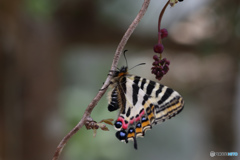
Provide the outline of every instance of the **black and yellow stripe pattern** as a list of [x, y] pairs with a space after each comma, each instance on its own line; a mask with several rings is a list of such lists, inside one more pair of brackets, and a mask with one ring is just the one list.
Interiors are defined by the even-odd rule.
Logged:
[[137, 144], [136, 137], [143, 137], [146, 131], [147, 130], [151, 129], [153, 125], [157, 124], [173, 117], [177, 114], [183, 109], [184, 105], [183, 99], [179, 93], [168, 87], [150, 80], [137, 76], [129, 75], [127, 71], [127, 67], [122, 67], [120, 70], [115, 72], [111, 84], [112, 89], [109, 93], [108, 97], [109, 101], [108, 110], [113, 111], [120, 109], [118, 118], [115, 123], [116, 135], [118, 139], [127, 143], [129, 140], [133, 140], [135, 149], [137, 149]]

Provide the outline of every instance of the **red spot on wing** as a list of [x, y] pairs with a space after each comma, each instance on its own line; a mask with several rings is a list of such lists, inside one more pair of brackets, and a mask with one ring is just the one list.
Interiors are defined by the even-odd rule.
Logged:
[[[145, 111], [143, 109], [142, 112], [141, 111], [138, 117], [131, 120], [130, 121], [129, 123], [132, 124], [135, 122], [140, 121], [141, 117], [145, 114]], [[123, 119], [122, 116], [121, 118]], [[123, 123], [122, 120], [121, 122]]]
[[132, 124], [136, 121], [135, 117], [134, 119], [130, 120], [130, 124]]
[[118, 117], [117, 121], [121, 121], [122, 123], [122, 127], [125, 131], [128, 127], [128, 124], [126, 124], [124, 118], [122, 117]]

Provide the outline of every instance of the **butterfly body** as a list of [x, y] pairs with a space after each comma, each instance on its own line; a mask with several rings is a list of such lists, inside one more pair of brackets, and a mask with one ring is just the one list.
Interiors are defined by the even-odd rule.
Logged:
[[136, 137], [143, 137], [146, 131], [152, 128], [152, 124], [153, 125], [163, 122], [167, 119], [169, 119], [179, 113], [183, 108], [184, 104], [183, 99], [178, 92], [175, 91], [168, 87], [153, 81], [137, 76], [132, 75], [128, 73], [127, 67], [122, 67], [119, 71], [115, 71], [110, 86], [112, 88], [109, 92], [108, 98], [109, 102], [108, 109], [110, 111], [114, 111], [120, 109], [117, 120], [115, 122], [114, 126], [117, 131], [116, 136], [119, 140], [127, 143], [129, 140], [133, 140], [135, 149], [137, 149], [137, 144]]

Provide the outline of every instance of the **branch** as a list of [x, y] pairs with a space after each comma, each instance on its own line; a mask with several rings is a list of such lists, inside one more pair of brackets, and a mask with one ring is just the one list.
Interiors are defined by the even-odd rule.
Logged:
[[161, 33], [161, 23], [163, 15], [166, 9], [170, 2], [171, 1], [168, 1], [163, 8], [160, 13], [158, 23], [158, 43], [162, 44], [160, 43], [162, 43], [161, 40], [162, 42]]
[[[112, 78], [109, 74], [101, 89], [86, 109], [82, 118], [78, 124], [64, 137], [58, 145], [52, 160], [57, 160], [59, 157], [61, 152], [65, 145], [72, 136], [87, 122], [91, 122], [93, 121], [90, 115], [92, 111], [102, 97], [106, 91], [109, 85]], [[144, 0], [142, 7], [134, 20], [125, 33], [120, 42], [116, 50], [115, 55], [113, 59], [112, 65], [110, 70], [116, 70], [120, 56], [121, 55], [126, 44], [129, 38], [133, 32], [144, 15], [145, 14], [150, 2], [150, 0]]]

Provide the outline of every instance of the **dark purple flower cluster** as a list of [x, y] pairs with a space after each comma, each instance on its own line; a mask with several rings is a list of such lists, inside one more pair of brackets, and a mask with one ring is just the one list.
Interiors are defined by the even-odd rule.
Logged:
[[170, 61], [165, 58], [162, 58], [162, 54], [164, 50], [164, 45], [163, 47], [162, 39], [167, 37], [168, 36], [168, 32], [167, 29], [163, 28], [161, 30], [161, 23], [163, 15], [168, 5], [174, 6], [178, 1], [181, 2], [184, 0], [174, 0], [176, 1], [171, 0], [173, 1], [168, 1], [163, 8], [160, 13], [158, 21], [158, 42], [153, 48], [154, 52], [160, 54], [159, 56], [157, 55], [155, 55], [153, 56], [154, 62], [152, 63], [153, 67], [151, 68], [152, 72], [156, 77], [156, 79], [161, 80], [163, 76], [167, 73], [169, 69]]
[[156, 60], [152, 63], [153, 67], [151, 68], [152, 70], [152, 75], [153, 73], [156, 77], [156, 79], [161, 80], [163, 76], [167, 73], [169, 69], [170, 61], [165, 58], [162, 59], [162, 54], [164, 50], [164, 47], [162, 43], [162, 39], [168, 36], [168, 33], [167, 29], [163, 28], [164, 29], [160, 29], [158, 38], [159, 38], [158, 44], [155, 45], [154, 48], [153, 47], [155, 53], [159, 53], [160, 54], [159, 56], [155, 55], [154, 54], [153, 59]]
[[165, 58], [161, 59], [156, 55], [154, 55], [153, 58], [155, 61], [151, 64], [154, 66], [150, 69], [152, 69], [152, 74], [156, 75], [156, 77], [155, 78], [159, 80], [161, 80], [163, 76], [164, 75], [168, 72], [170, 63], [170, 61]]

